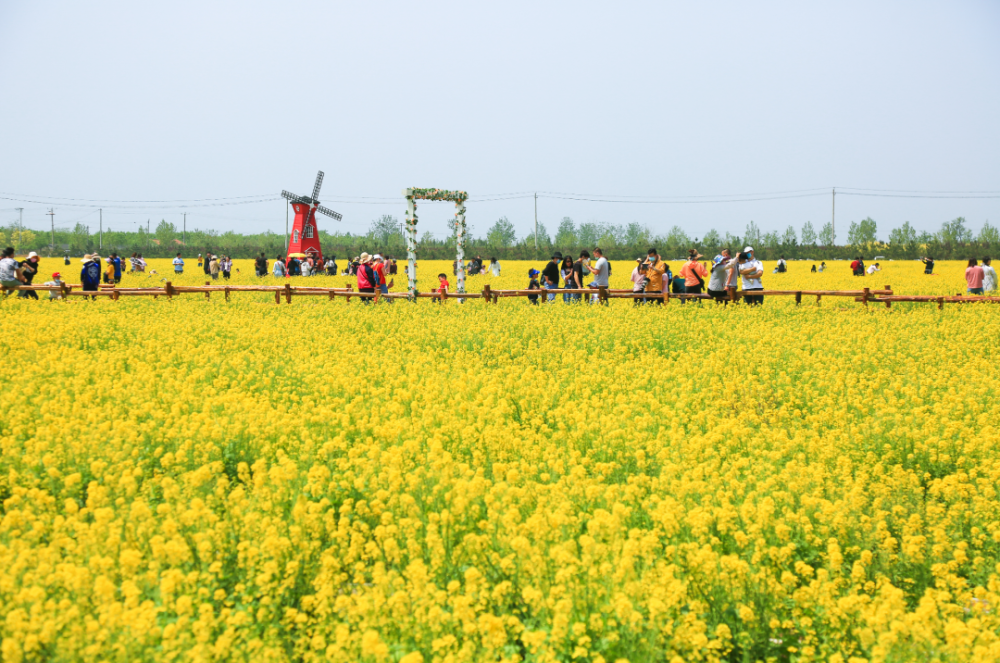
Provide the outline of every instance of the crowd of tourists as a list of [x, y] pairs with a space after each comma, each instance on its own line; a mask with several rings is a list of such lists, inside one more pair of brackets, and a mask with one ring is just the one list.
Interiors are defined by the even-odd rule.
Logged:
[[[762, 290], [763, 265], [755, 256], [753, 247], [748, 247], [734, 256], [729, 248], [723, 250], [706, 266], [700, 253], [694, 249], [688, 250], [688, 256], [675, 274], [656, 248], [650, 248], [644, 257], [637, 258], [630, 277], [635, 303], [663, 304], [663, 293], [682, 294], [706, 294], [717, 302], [727, 302], [735, 296], [739, 278], [742, 280], [743, 298], [749, 305], [763, 305], [764, 296], [754, 293]], [[611, 265], [600, 248], [594, 248], [593, 257], [589, 251], [582, 251], [577, 259], [555, 252], [541, 271], [534, 269], [529, 270], [528, 290], [545, 290], [548, 302], [556, 301], [558, 290], [595, 290], [608, 287], [611, 274]], [[569, 292], [562, 295], [563, 302], [580, 301], [583, 293]], [[540, 294], [528, 294], [528, 300], [536, 305], [539, 300]], [[774, 271], [778, 272], [787, 270], [783, 257]], [[598, 300], [598, 294], [591, 292], [589, 298], [592, 302]]]

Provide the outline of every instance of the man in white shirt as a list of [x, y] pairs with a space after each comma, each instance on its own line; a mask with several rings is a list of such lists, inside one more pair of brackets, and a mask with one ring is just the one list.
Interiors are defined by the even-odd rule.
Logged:
[[707, 293], [716, 301], [727, 301], [726, 283], [730, 270], [731, 257], [730, 249], [722, 249], [721, 254], [716, 256], [713, 260]]
[[179, 252], [173, 260], [174, 269], [177, 276], [183, 273], [184, 262]]
[[879, 264], [877, 262], [867, 268], [866, 272], [869, 276], [877, 272], [881, 271]]
[[761, 280], [763, 273], [763, 264], [754, 257], [754, 248], [749, 246], [744, 249], [745, 260], [739, 265], [739, 271], [742, 281], [742, 287], [746, 303], [751, 306], [763, 304], [764, 295], [759, 295], [751, 294], [755, 291], [763, 290], [763, 286]]
[[[594, 280], [587, 286], [591, 288], [609, 287], [609, 265], [608, 261], [604, 256], [601, 248], [595, 248], [593, 254], [596, 258], [596, 262], [592, 267], [589, 263], [585, 266], [594, 276]], [[591, 299], [592, 302], [597, 300], [598, 295], [594, 294]]]

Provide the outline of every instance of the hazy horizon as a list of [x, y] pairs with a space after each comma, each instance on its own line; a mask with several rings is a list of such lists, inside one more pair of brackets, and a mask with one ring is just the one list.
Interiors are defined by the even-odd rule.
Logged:
[[[321, 217], [321, 229], [359, 234], [380, 214], [404, 215], [403, 187], [421, 185], [469, 191], [468, 221], [477, 237], [505, 215], [522, 237], [532, 231], [535, 191], [636, 198], [645, 202], [598, 202], [539, 195], [538, 217], [551, 236], [564, 215], [578, 222], [641, 223], [660, 235], [676, 224], [694, 238], [708, 229], [741, 234], [751, 219], [765, 232], [812, 222], [817, 231], [831, 218], [830, 188], [837, 186], [837, 242], [845, 242], [849, 223], [872, 216], [882, 238], [905, 221], [928, 232], [961, 215], [976, 232], [986, 220], [1000, 223], [1000, 197], [880, 197], [840, 191], [849, 187], [917, 192], [984, 191], [1000, 196], [1000, 85], [1000, 5], [993, 2], [796, 4], [532, 3], [480, 6], [461, 3], [287, 4], [175, 2], [166, 7], [120, 2], [7, 2], [0, 3], [0, 154], [0, 226], [16, 221], [23, 206], [25, 226], [47, 231], [52, 206], [57, 227], [97, 226], [96, 206], [103, 206], [104, 229], [128, 230], [165, 218], [180, 227], [183, 209], [172, 203], [140, 209], [113, 201], [169, 201], [310, 192], [317, 169], [327, 173], [320, 200], [345, 216], [341, 224]], [[187, 207], [187, 228], [283, 233], [286, 207], [281, 199], [249, 205]], [[733, 202], [661, 204], [649, 199], [788, 192], [814, 195]], [[421, 205], [420, 228], [445, 237], [453, 206]]]

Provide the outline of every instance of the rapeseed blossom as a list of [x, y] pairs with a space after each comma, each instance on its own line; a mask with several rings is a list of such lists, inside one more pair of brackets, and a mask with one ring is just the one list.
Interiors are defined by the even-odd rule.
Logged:
[[[994, 388], [1000, 308], [990, 304], [862, 306], [852, 300], [771, 298], [760, 309], [707, 303], [656, 307], [563, 305], [530, 307], [524, 299], [369, 306], [310, 296], [277, 305], [269, 294], [238, 293], [225, 303], [220, 295], [88, 301], [4, 301], [0, 344], [10, 377], [0, 413], [0, 630], [3, 661], [86, 660], [521, 661], [983, 661], [1000, 659], [1000, 433], [1000, 406]], [[787, 274], [764, 274], [765, 288], [852, 289], [890, 284], [900, 294], [953, 294], [961, 290], [961, 263], [938, 263], [939, 277], [924, 277], [920, 264], [888, 262], [876, 280], [853, 277], [835, 262], [819, 275], [795, 261]], [[529, 263], [505, 262], [503, 277], [469, 276], [468, 289], [524, 287]], [[233, 283], [257, 283], [250, 261], [236, 261]], [[614, 262], [612, 287], [626, 287], [631, 263]], [[420, 261], [420, 281], [450, 268], [446, 262]], [[291, 278], [293, 283], [343, 286], [348, 277]], [[122, 285], [151, 285], [158, 278], [126, 274]], [[204, 283], [203, 275], [189, 272], [176, 285]], [[168, 279], [168, 261], [150, 261]]]

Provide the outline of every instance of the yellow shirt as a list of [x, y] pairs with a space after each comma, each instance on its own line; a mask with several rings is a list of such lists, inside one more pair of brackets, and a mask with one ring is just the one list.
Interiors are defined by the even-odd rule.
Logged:
[[662, 292], [662, 279], [666, 269], [665, 263], [661, 260], [657, 260], [656, 264], [650, 265], [647, 269], [646, 274], [648, 281], [646, 288], [647, 292], [653, 291], [658, 292]]

